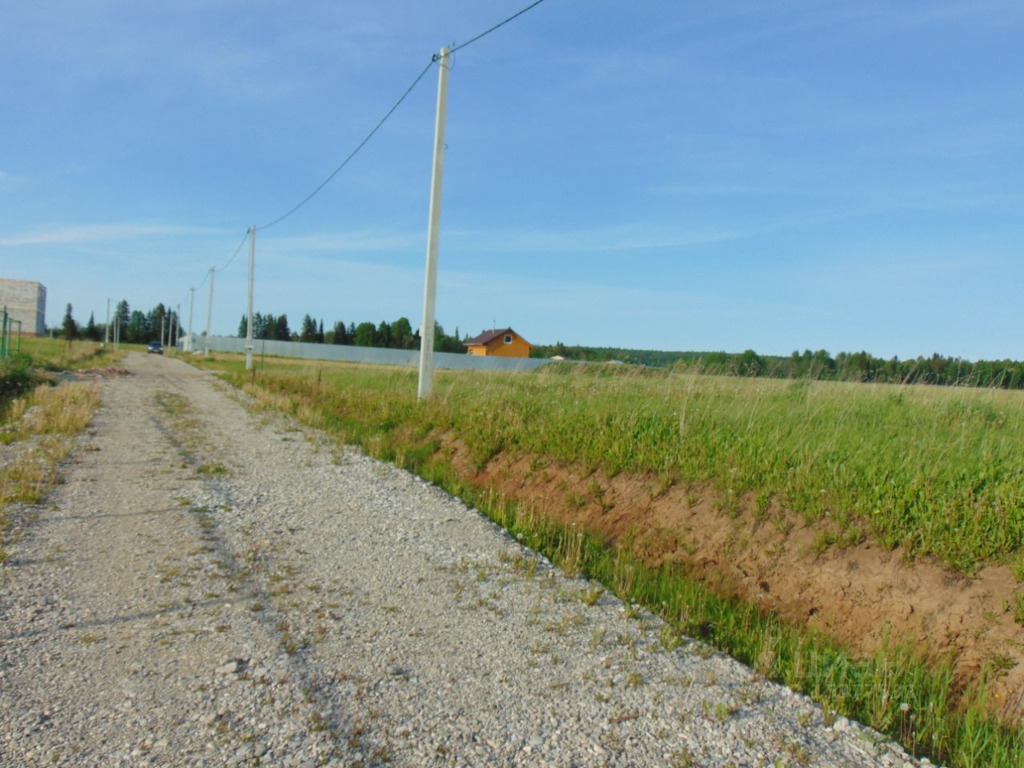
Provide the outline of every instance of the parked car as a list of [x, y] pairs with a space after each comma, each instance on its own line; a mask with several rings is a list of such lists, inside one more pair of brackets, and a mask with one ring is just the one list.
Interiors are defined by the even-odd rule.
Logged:
[[163, 355], [163, 346], [161, 342], [157, 341], [153, 341], [148, 344], [147, 353], [159, 354]]

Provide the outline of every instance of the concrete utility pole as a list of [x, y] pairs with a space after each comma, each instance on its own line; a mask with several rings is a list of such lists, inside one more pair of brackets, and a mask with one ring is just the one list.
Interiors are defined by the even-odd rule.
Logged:
[[183, 351], [193, 352], [194, 347], [193, 326], [194, 294], [196, 288], [190, 288], [189, 310], [188, 341], [188, 349]]
[[106, 308], [106, 319], [104, 337], [103, 347], [105, 348], [109, 340], [110, 320], [110, 298], [108, 298]]
[[210, 282], [208, 306], [207, 324], [205, 342], [204, 356], [208, 358], [210, 350], [210, 345], [211, 323], [213, 302], [215, 267], [210, 267]]
[[250, 229], [250, 243], [249, 266], [247, 316], [246, 349], [246, 371], [252, 370], [253, 366], [253, 306], [254, 284], [254, 260], [256, 228], [254, 224]]
[[439, 63], [439, 77], [432, 176], [429, 214], [423, 318], [421, 328], [421, 351], [419, 365], [418, 399], [422, 400], [430, 395], [432, 387], [437, 267], [442, 196], [442, 184], [445, 141], [446, 109], [449, 67], [449, 48], [441, 47]]

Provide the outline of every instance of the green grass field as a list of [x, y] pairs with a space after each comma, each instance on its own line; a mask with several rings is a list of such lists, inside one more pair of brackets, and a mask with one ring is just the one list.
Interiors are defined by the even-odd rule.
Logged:
[[641, 602], [662, 613], [678, 630], [705, 639], [769, 676], [813, 695], [829, 712], [851, 716], [897, 738], [910, 750], [956, 766], [1018, 766], [1024, 743], [1020, 723], [1007, 723], [991, 714], [984, 676], [970, 684], [956, 680], [948, 660], [922, 660], [909, 648], [890, 646], [865, 659], [740, 601], [718, 596], [669, 568], [649, 569], [622, 549], [609, 549], [587, 536], [555, 526], [510, 500], [465, 483], [445, 459], [444, 441], [459, 440], [479, 469], [502, 453], [540, 457], [588, 472], [655, 476], [662, 485], [714, 487], [724, 511], [765, 516], [796, 514], [837, 532], [826, 544], [838, 547], [870, 538], [889, 548], [901, 547], [908, 558], [933, 555], [953, 569], [969, 573], [984, 564], [1010, 562], [1024, 579], [1024, 393], [970, 389], [737, 379], [596, 366], [553, 366], [531, 374], [439, 373], [429, 402], [416, 402], [416, 372], [399, 369], [273, 360], [257, 372], [244, 372], [239, 358], [219, 356], [207, 362], [270, 407], [279, 408], [445, 486], [560, 562], [600, 580], [629, 601]]
[[77, 341], [70, 345], [64, 340], [43, 337], [39, 338], [27, 336], [11, 344], [14, 350], [10, 356], [0, 359], [0, 412], [8, 407], [11, 401], [40, 384], [52, 382], [52, 374], [59, 371], [76, 370], [97, 366], [109, 365], [121, 357], [121, 353], [115, 353], [109, 345], [105, 350], [100, 344], [87, 341]]
[[[78, 340], [69, 345], [64, 339], [57, 338], [24, 336], [20, 342], [20, 351], [22, 359], [30, 363], [32, 368], [41, 371], [77, 370], [94, 366], [110, 365], [123, 355], [113, 350], [113, 345], [109, 345], [105, 348], [97, 342]], [[131, 348], [145, 349], [141, 346], [130, 347], [121, 344], [121, 350]]]
[[[0, 360], [0, 446], [4, 458], [0, 465], [0, 563], [5, 559], [4, 549], [9, 523], [9, 507], [14, 504], [38, 504], [59, 480], [58, 466], [72, 451], [75, 436], [87, 426], [99, 404], [99, 394], [93, 386], [81, 383], [52, 386], [55, 380], [51, 372], [93, 366], [101, 359], [109, 362], [110, 352], [101, 352], [95, 344], [78, 342], [69, 347], [62, 341], [29, 338], [23, 340], [21, 354]], [[34, 418], [22, 418], [31, 411]]]
[[939, 387], [777, 381], [671, 374], [594, 366], [553, 366], [532, 374], [439, 373], [430, 403], [416, 403], [414, 371], [275, 363], [260, 373], [260, 388], [295, 395], [294, 408], [315, 398], [322, 420], [345, 430], [356, 443], [369, 431], [381, 445], [401, 438], [406, 452], [432, 449], [437, 434], [454, 434], [466, 443], [480, 467], [502, 450], [528, 454], [607, 473], [659, 474], [664, 484], [712, 484], [725, 505], [751, 500], [758, 515], [781, 507], [811, 522], [825, 517], [841, 531], [836, 540], [854, 542], [870, 537], [887, 547], [901, 546], [911, 556], [929, 554], [966, 573], [983, 564], [1018, 559], [1024, 546], [1024, 393]]

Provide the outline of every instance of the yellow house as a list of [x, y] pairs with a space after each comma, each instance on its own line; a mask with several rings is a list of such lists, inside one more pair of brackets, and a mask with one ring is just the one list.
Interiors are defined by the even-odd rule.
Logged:
[[488, 331], [474, 338], [464, 341], [469, 355], [528, 358], [533, 347], [529, 343], [510, 328]]

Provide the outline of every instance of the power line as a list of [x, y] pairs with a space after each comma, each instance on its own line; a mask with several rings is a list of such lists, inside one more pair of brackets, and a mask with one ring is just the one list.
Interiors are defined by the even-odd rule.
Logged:
[[[266, 224], [248, 229], [228, 261], [214, 272], [225, 270], [235, 259], [254, 230], [263, 230], [268, 229], [283, 221], [299, 210], [328, 185], [366, 145], [413, 91], [433, 65], [441, 60], [440, 54], [434, 54], [429, 62], [417, 76], [401, 96], [348, 156], [322, 182], [297, 204], [280, 216]], [[518, 18], [542, 3], [545, 0], [536, 0], [531, 4], [463, 43], [451, 47], [448, 52], [454, 53], [476, 42]], [[203, 286], [210, 276], [208, 272], [197, 289]]]
[[[223, 266], [214, 269], [215, 272], [224, 271], [234, 260], [241, 251], [243, 246], [249, 238], [249, 231], [247, 230], [245, 235], [239, 243], [231, 257], [228, 260]], [[207, 269], [204, 273], [203, 280], [193, 289], [189, 290], [200, 290], [209, 278], [209, 272]]]
[[232, 256], [230, 258], [223, 266], [215, 271], [224, 271], [235, 259], [250, 235], [249, 229], [247, 230]]
[[450, 49], [449, 53], [454, 53], [466, 47], [488, 35], [544, 2], [544, 0], [536, 0], [536, 1], [499, 23], [461, 44], [455, 46]]
[[375, 126], [359, 144], [329, 176], [300, 202], [287, 212], [267, 224], [257, 227], [258, 230], [264, 230], [274, 226], [290, 216], [302, 207], [324, 188], [355, 156], [370, 140], [415, 88], [433, 65], [436, 57], [428, 63], [402, 95]]
[[[321, 191], [363, 148], [411, 93], [426, 74], [434, 63], [438, 62], [441, 58], [438, 54], [434, 54], [429, 62], [402, 95], [367, 135], [334, 171], [319, 185], [295, 206], [277, 218], [255, 229], [264, 230], [274, 226], [287, 218], [300, 209]], [[528, 6], [462, 44], [452, 47], [448, 53], [453, 53], [474, 43], [514, 20], [544, 2], [544, 0], [536, 0]]]

